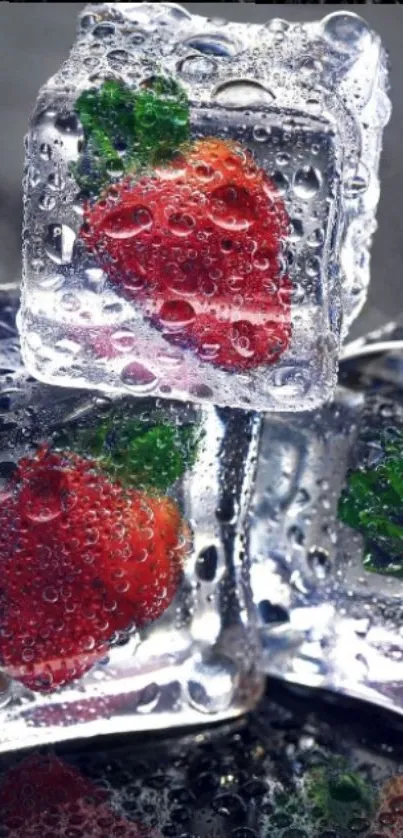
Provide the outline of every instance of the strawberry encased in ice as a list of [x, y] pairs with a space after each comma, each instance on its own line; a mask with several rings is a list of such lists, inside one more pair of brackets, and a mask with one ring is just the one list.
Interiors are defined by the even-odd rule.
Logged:
[[1, 577], [0, 602], [0, 661], [8, 673], [32, 689], [46, 692], [68, 683], [80, 676], [105, 654], [115, 633], [142, 626], [160, 616], [170, 603], [178, 587], [183, 559], [188, 548], [188, 530], [174, 501], [167, 497], [152, 496], [143, 491], [125, 488], [102, 473], [97, 463], [70, 452], [52, 452], [43, 446], [33, 458], [20, 459], [15, 476], [3, 493], [0, 509], [0, 563]]
[[94, 252], [113, 283], [136, 304], [145, 318], [161, 331], [168, 341], [194, 351], [201, 360], [228, 371], [241, 371], [272, 363], [287, 349], [291, 333], [291, 283], [285, 271], [282, 256], [282, 244], [288, 233], [289, 221], [283, 200], [263, 170], [257, 167], [250, 154], [237, 143], [211, 138], [186, 146], [173, 160], [141, 176], [130, 174], [107, 190], [95, 204], [87, 203], [80, 236], [88, 248]]

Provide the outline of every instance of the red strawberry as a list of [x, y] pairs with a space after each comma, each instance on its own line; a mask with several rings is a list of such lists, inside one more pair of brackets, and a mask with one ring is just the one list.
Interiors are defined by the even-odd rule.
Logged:
[[272, 363], [286, 350], [291, 334], [291, 282], [282, 270], [281, 243], [288, 235], [289, 221], [285, 206], [272, 182], [240, 145], [216, 139], [206, 139], [196, 143], [172, 163], [136, 180], [131, 175], [112, 187], [95, 205], [87, 205], [81, 238], [95, 253], [112, 280], [126, 296], [137, 302], [145, 317], [161, 330], [168, 341], [193, 350], [203, 360], [228, 371], [241, 371]]
[[186, 541], [187, 533], [176, 504], [169, 498], [151, 497], [144, 492], [125, 489], [98, 471], [95, 463], [71, 453], [53, 453], [42, 447], [34, 458], [21, 459], [16, 476], [4, 497], [0, 510], [0, 661], [10, 674], [34, 690], [49, 691], [78, 677], [103, 656], [114, 633], [155, 620], [168, 606], [177, 589], [182, 564], [188, 545]]
[[62, 762], [54, 756], [34, 754], [9, 770], [0, 783], [0, 811], [1, 823], [8, 827], [10, 838], [88, 838], [103, 838], [107, 835], [123, 838], [159, 838], [160, 832], [127, 820], [115, 814], [108, 804], [106, 791], [97, 787], [73, 767]]

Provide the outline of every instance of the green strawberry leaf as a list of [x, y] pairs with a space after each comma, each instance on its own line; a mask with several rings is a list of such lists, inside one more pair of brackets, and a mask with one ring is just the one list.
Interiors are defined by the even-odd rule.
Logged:
[[403, 579], [403, 518], [402, 513], [403, 491], [403, 436], [400, 432], [391, 439], [385, 435], [380, 439], [383, 457], [373, 465], [350, 471], [347, 477], [346, 487], [339, 501], [338, 514], [341, 521], [362, 534], [364, 538], [366, 554], [364, 560], [364, 567], [366, 571], [392, 575]]
[[100, 88], [83, 91], [74, 105], [84, 131], [84, 145], [79, 161], [72, 166], [72, 172], [84, 195], [93, 196], [109, 183], [126, 172], [146, 169], [170, 159], [189, 136], [189, 108], [186, 93], [175, 80], [158, 76], [139, 89], [132, 89], [119, 80], [106, 80]]
[[195, 463], [200, 439], [200, 431], [197, 425], [178, 426], [172, 423], [157, 419], [152, 425], [140, 420], [111, 416], [95, 428], [78, 430], [56, 440], [56, 446], [63, 449], [67, 447], [83, 456], [96, 460], [102, 469], [107, 472], [112, 479], [129, 488], [134, 488], [164, 493]]
[[341, 831], [341, 834], [350, 835], [349, 824], [354, 817], [366, 817], [372, 814], [376, 806], [376, 792], [361, 775], [351, 769], [344, 758], [336, 757], [325, 765], [318, 766], [310, 770], [304, 779], [304, 790], [307, 798], [328, 825]]

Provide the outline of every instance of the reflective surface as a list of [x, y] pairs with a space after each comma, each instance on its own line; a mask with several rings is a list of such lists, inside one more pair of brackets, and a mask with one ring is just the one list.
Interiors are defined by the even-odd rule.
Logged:
[[86, 392], [46, 386], [31, 379], [21, 366], [11, 306], [3, 306], [0, 316], [0, 707], [1, 721], [0, 750], [128, 730], [143, 730], [209, 723], [239, 715], [254, 706], [264, 685], [258, 666], [260, 656], [243, 534], [256, 458], [257, 424], [254, 414], [160, 400], [95, 398]]
[[1, 834], [6, 838], [153, 838], [340, 838], [400, 838], [403, 828], [403, 750], [400, 744], [402, 731], [388, 726], [388, 720], [361, 705], [326, 704], [303, 690], [294, 695], [274, 682], [268, 682], [268, 696], [251, 718], [222, 727], [169, 738], [109, 740], [106, 746], [91, 744], [2, 758], [0, 788]]
[[[402, 579], [403, 533], [401, 526], [402, 483], [401, 478], [403, 415], [403, 391], [401, 387], [401, 356], [393, 355], [362, 359], [362, 365], [343, 364], [343, 386], [338, 390], [335, 402], [317, 413], [288, 417], [265, 416], [251, 520], [250, 549], [252, 560], [252, 582], [259, 615], [267, 671], [310, 686], [320, 686], [364, 698], [403, 713]], [[389, 339], [399, 338], [399, 329], [390, 330]]]

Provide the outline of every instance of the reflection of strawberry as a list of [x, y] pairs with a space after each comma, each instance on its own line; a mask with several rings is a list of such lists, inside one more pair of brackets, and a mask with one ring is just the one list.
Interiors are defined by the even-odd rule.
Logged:
[[62, 836], [74, 838], [105, 838], [106, 835], [124, 838], [158, 838], [159, 833], [155, 830], [127, 820], [115, 814], [108, 804], [106, 791], [97, 787], [73, 767], [62, 762], [54, 756], [34, 754], [9, 770], [0, 783], [0, 801], [1, 823], [7, 827], [12, 838], [58, 838]]
[[181, 565], [187, 548], [186, 531], [176, 504], [170, 498], [152, 497], [145, 493], [110, 482], [96, 467], [94, 462], [71, 453], [52, 453], [42, 447], [34, 458], [20, 460], [17, 472], [0, 508], [0, 661], [8, 672], [34, 690], [47, 691], [68, 683], [85, 672], [95, 661], [103, 656], [114, 633], [155, 620], [168, 606], [177, 588]]
[[379, 807], [374, 821], [371, 825], [374, 830], [378, 829], [383, 838], [400, 838], [403, 834], [403, 775], [395, 775], [386, 781], [381, 789]]
[[274, 362], [286, 349], [290, 338], [290, 280], [281, 272], [281, 242], [288, 233], [288, 218], [285, 207], [274, 186], [248, 153], [238, 144], [215, 139], [206, 139], [197, 142], [170, 162], [137, 179], [129, 175], [114, 186], [95, 205], [87, 205], [81, 238], [96, 255], [110, 278], [125, 295], [137, 302], [148, 320], [161, 330], [168, 341], [193, 350], [203, 360], [229, 371], [241, 371]]

